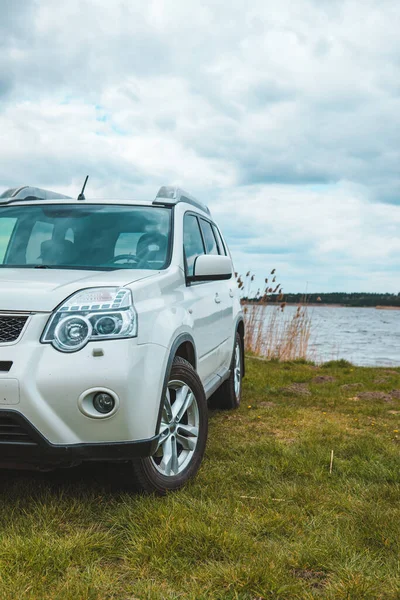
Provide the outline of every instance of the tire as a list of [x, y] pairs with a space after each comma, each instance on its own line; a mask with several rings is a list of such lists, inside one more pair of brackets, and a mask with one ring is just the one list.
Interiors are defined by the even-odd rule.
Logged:
[[240, 404], [242, 392], [243, 362], [243, 348], [242, 339], [237, 331], [235, 338], [235, 344], [230, 367], [230, 376], [215, 393], [210, 400], [210, 407], [225, 410], [237, 409]]
[[167, 391], [163, 400], [163, 409], [160, 427], [160, 438], [161, 442], [155, 454], [151, 457], [135, 459], [132, 464], [137, 491], [162, 495], [180, 488], [196, 475], [202, 461], [206, 445], [208, 430], [208, 408], [204, 390], [200, 378], [189, 362], [179, 357], [175, 357], [168, 380]]

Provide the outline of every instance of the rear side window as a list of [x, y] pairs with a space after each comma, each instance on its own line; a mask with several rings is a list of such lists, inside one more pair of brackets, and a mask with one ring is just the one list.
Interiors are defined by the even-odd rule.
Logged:
[[212, 225], [213, 231], [218, 244], [219, 254], [223, 255], [227, 255], [226, 249], [220, 234], [216, 226], [214, 225]]
[[187, 272], [188, 276], [193, 276], [194, 263], [197, 257], [205, 253], [202, 236], [200, 230], [198, 220], [194, 215], [187, 214], [189, 215], [185, 215], [183, 231], [184, 235], [184, 249], [187, 267]]
[[214, 235], [211, 224], [203, 219], [200, 219], [201, 227], [203, 234], [204, 240], [206, 247], [207, 254], [211, 254], [218, 255], [218, 249], [215, 236]]

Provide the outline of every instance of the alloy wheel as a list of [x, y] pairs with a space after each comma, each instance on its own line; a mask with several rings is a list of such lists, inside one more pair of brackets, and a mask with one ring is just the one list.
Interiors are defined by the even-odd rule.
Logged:
[[151, 459], [156, 469], [163, 475], [169, 477], [178, 475], [188, 466], [192, 459], [196, 448], [199, 432], [199, 409], [195, 395], [190, 387], [180, 380], [174, 380], [169, 382], [167, 387], [162, 414], [159, 440], [157, 450]]
[[239, 398], [241, 387], [242, 372], [241, 357], [241, 348], [239, 343], [236, 343], [235, 349], [234, 372], [234, 384], [235, 394], [237, 398]]

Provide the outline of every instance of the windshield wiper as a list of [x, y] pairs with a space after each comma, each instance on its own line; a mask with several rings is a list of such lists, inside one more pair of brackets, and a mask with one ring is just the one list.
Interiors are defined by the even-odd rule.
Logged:
[[20, 269], [48, 269], [57, 270], [61, 269], [66, 270], [76, 270], [99, 271], [106, 271], [123, 270], [127, 268], [123, 266], [111, 266], [83, 265], [58, 265], [36, 264], [25, 265], [9, 264], [0, 264], [0, 269]]

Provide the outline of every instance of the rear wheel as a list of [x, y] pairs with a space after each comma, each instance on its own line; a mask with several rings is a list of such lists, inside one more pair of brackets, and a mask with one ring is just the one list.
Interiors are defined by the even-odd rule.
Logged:
[[234, 409], [239, 407], [241, 399], [243, 370], [243, 347], [242, 340], [238, 332], [236, 333], [235, 340], [235, 344], [230, 367], [230, 376], [215, 393], [210, 400], [210, 405], [212, 408], [225, 409]]
[[198, 375], [190, 364], [178, 356], [174, 360], [163, 402], [162, 414], [159, 432], [159, 440], [157, 450], [153, 456], [135, 460], [133, 464], [134, 474], [140, 491], [164, 494], [170, 490], [175, 490], [181, 487], [196, 474], [201, 464], [205, 449], [208, 429], [208, 417], [207, 404], [203, 387]]

